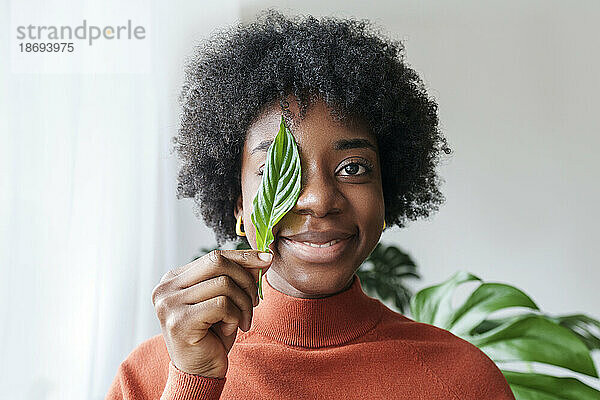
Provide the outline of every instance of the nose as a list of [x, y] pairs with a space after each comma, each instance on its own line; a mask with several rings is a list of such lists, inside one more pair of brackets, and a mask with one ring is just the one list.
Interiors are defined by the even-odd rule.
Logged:
[[301, 190], [297, 202], [292, 211], [301, 214], [310, 214], [316, 217], [323, 217], [330, 213], [337, 214], [342, 212], [342, 207], [343, 197], [339, 190], [333, 177], [329, 176], [317, 165], [309, 171], [302, 169]]

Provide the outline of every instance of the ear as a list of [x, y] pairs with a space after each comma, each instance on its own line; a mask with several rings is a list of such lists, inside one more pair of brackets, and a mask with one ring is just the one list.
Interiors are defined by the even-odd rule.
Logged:
[[238, 198], [234, 207], [234, 216], [236, 220], [237, 220], [239, 216], [243, 213], [243, 199], [241, 193], [238, 197]]

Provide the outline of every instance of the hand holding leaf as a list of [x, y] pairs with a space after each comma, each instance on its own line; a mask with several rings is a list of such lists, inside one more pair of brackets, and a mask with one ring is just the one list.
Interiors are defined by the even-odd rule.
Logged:
[[[255, 226], [257, 247], [259, 251], [267, 251], [269, 246], [274, 240], [272, 229], [295, 204], [299, 196], [301, 187], [301, 167], [299, 153], [294, 138], [286, 126], [282, 114], [279, 132], [268, 149], [262, 182], [256, 195], [253, 200], [253, 211], [251, 215], [252, 222]], [[258, 292], [262, 300], [262, 268], [259, 272]]]

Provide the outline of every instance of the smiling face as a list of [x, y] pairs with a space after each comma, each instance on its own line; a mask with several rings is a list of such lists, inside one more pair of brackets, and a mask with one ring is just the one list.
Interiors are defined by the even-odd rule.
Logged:
[[[379, 241], [383, 226], [384, 214], [384, 205], [378, 147], [376, 139], [366, 129], [346, 127], [332, 118], [325, 103], [319, 100], [308, 110], [304, 119], [298, 121], [296, 126], [290, 129], [299, 149], [302, 173], [301, 191], [296, 204], [273, 228], [275, 240], [270, 246], [275, 257], [267, 273], [268, 283], [279, 291], [295, 297], [308, 298], [325, 297], [347, 289], [352, 282], [352, 276]], [[278, 105], [261, 115], [248, 131], [243, 150], [241, 173], [242, 192], [234, 212], [236, 219], [241, 213], [247, 238], [252, 248], [256, 249], [256, 230], [251, 222], [252, 202], [261, 184], [268, 146], [278, 133], [281, 116], [281, 111]], [[329, 247], [316, 248], [301, 242], [323, 243], [332, 239], [348, 237]], [[299, 241], [285, 238], [304, 233], [308, 231], [329, 232], [323, 235], [296, 237]], [[289, 108], [294, 115], [298, 115], [298, 106], [293, 98], [288, 98]]]

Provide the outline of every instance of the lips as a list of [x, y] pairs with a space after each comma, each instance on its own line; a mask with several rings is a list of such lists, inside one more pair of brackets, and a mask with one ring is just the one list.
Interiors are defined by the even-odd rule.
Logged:
[[340, 240], [347, 239], [354, 234], [349, 232], [344, 231], [331, 229], [332, 230], [324, 230], [320, 231], [314, 230], [310, 230], [297, 234], [289, 236], [280, 236], [283, 238], [289, 239], [298, 242], [307, 242], [320, 245], [328, 243], [335, 240]]
[[350, 243], [353, 242], [354, 234], [342, 239], [340, 238], [330, 240], [334, 243], [330, 245], [322, 244], [320, 245], [308, 244], [285, 237], [280, 237], [280, 244], [295, 257], [304, 261], [312, 263], [331, 263], [339, 260], [350, 247]]

